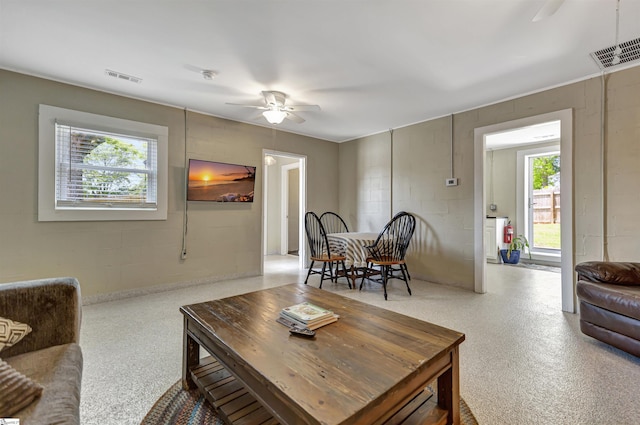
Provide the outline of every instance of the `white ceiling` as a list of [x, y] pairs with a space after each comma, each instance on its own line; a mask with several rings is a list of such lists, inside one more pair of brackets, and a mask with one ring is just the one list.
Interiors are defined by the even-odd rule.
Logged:
[[[231, 1], [209, 0], [0, 0], [0, 68], [16, 71], [255, 124], [270, 126], [254, 109], [230, 106], [224, 103], [261, 103], [261, 90], [285, 91], [291, 103], [321, 105], [320, 112], [298, 112], [307, 121], [299, 125], [287, 120], [277, 127], [288, 131], [338, 142], [381, 132], [593, 76], [601, 73], [589, 53], [615, 44], [616, 0], [566, 0], [554, 15], [537, 23], [531, 21], [546, 0], [241, 0]], [[640, 37], [640, 0], [620, 0], [620, 42]], [[141, 85], [106, 76], [105, 68], [143, 79]], [[213, 81], [203, 80], [200, 70], [213, 69], [218, 75]]]
[[494, 150], [505, 149], [524, 145], [544, 143], [556, 141], [560, 142], [561, 128], [561, 121], [552, 121], [543, 123], [506, 131], [490, 134], [486, 136], [485, 143], [486, 150]]

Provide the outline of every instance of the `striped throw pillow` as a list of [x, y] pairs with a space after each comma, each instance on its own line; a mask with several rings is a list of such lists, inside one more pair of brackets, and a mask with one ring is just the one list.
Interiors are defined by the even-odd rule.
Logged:
[[16, 413], [28, 406], [37, 398], [42, 394], [43, 388], [42, 386], [14, 369], [0, 358], [0, 418], [12, 417]]

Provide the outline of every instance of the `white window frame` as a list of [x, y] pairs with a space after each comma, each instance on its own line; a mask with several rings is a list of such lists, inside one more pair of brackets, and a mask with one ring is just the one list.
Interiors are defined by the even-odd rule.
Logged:
[[[39, 156], [38, 199], [38, 221], [95, 221], [130, 220], [167, 220], [168, 154], [168, 127], [110, 117], [41, 104], [39, 110]], [[98, 131], [157, 139], [157, 208], [120, 208], [114, 207], [94, 208], [88, 208], [69, 206], [56, 208], [56, 191], [55, 184], [56, 178], [55, 125], [56, 121]]]

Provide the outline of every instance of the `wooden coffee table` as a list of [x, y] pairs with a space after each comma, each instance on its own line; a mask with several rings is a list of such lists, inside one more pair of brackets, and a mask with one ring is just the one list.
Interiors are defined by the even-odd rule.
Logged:
[[[399, 423], [408, 417], [421, 423], [459, 423], [459, 344], [464, 341], [464, 334], [302, 284], [291, 284], [222, 299], [180, 307], [184, 318], [183, 386], [187, 388], [198, 387], [228, 423], [241, 424], [388, 424]], [[305, 301], [330, 309], [341, 316], [338, 321], [317, 330], [314, 339], [292, 336], [286, 327], [275, 321], [281, 309]], [[437, 379], [437, 401], [425, 387]], [[200, 359], [199, 347], [203, 347], [212, 356]]]

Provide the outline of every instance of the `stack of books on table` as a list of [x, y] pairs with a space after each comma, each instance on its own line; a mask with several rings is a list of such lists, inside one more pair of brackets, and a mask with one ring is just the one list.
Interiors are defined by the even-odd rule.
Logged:
[[334, 322], [338, 320], [339, 316], [335, 314], [331, 311], [306, 302], [283, 308], [280, 313], [280, 318], [279, 322], [288, 325], [292, 324], [296, 326], [313, 330]]

